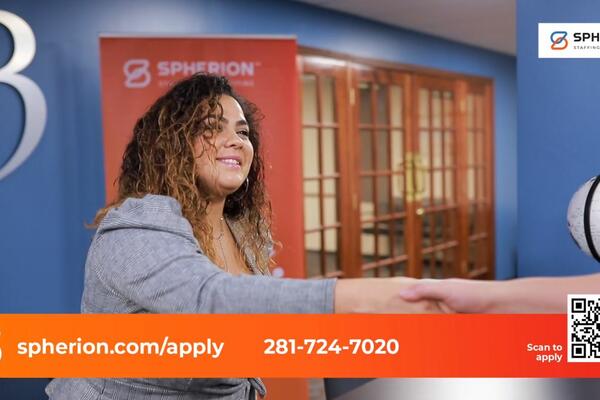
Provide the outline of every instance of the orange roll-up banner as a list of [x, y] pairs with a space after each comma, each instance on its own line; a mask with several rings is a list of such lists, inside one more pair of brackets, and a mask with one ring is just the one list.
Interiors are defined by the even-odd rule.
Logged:
[[[301, 146], [296, 59], [297, 49], [295, 37], [238, 36], [228, 37], [125, 37], [112, 35], [100, 37], [106, 199], [109, 203], [115, 198], [116, 188], [115, 181], [118, 175], [124, 150], [131, 137], [135, 122], [161, 94], [167, 91], [171, 84], [196, 72], [204, 72], [227, 76], [237, 92], [258, 106], [265, 117], [262, 123], [262, 143], [268, 192], [272, 201], [274, 238], [283, 244], [275, 257], [278, 275], [289, 277], [304, 277], [304, 261], [301, 153]], [[268, 382], [272, 400], [281, 392], [296, 393], [298, 399], [306, 398], [306, 385], [302, 382]]]
[[261, 122], [267, 185], [272, 202], [274, 218], [274, 238], [284, 244], [274, 259], [287, 277], [304, 277], [303, 226], [301, 146], [296, 61], [297, 48], [295, 39], [290, 37], [128, 37], [102, 36], [100, 41], [106, 199], [111, 202], [117, 193], [115, 181], [118, 176], [124, 150], [131, 137], [134, 124], [157, 98], [166, 92], [173, 83], [197, 72], [203, 72], [226, 76], [240, 94], [258, 106], [266, 118]]

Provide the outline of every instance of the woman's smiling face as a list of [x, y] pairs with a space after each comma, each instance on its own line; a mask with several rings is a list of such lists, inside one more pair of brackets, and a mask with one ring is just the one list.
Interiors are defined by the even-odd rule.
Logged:
[[203, 188], [210, 197], [223, 198], [237, 190], [247, 178], [254, 155], [254, 150], [249, 138], [249, 127], [240, 104], [232, 96], [224, 95], [218, 99], [223, 111], [219, 121], [209, 121], [219, 127], [215, 132], [199, 135], [195, 143], [195, 150], [197, 174]]

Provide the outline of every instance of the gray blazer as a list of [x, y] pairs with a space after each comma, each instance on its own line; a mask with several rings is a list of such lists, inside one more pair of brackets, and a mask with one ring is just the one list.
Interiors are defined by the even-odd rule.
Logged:
[[[214, 265], [202, 252], [189, 223], [182, 215], [179, 203], [169, 196], [147, 195], [141, 199], [129, 198], [121, 206], [110, 211], [99, 226], [89, 249], [85, 269], [84, 289], [81, 306], [82, 313], [332, 313], [335, 279], [309, 280], [283, 279], [257, 275], [232, 276]], [[222, 378], [149, 379], [54, 379], [45, 389], [51, 400], [224, 399], [253, 399], [256, 392], [265, 395], [265, 387], [259, 378]], [[246, 252], [247, 261], [256, 274], [260, 273], [251, 254]], [[235, 222], [228, 221], [237, 241], [241, 232]], [[242, 360], [249, 363], [253, 360]]]

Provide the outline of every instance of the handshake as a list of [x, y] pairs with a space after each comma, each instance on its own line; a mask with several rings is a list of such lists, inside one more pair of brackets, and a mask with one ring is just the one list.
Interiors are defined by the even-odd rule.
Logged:
[[471, 312], [485, 312], [486, 307], [484, 298], [485, 282], [454, 279], [441, 280], [423, 279], [417, 279], [401, 277], [393, 278], [369, 278], [338, 280], [336, 284], [335, 307], [335, 313], [384, 313], [415, 314], [444, 313]]
[[366, 278], [338, 280], [336, 284], [334, 309], [336, 313], [381, 313], [416, 314], [443, 313], [565, 313], [567, 309], [567, 294], [600, 293], [600, 273], [582, 276], [553, 278], [525, 278], [503, 281], [487, 281], [458, 279], [454, 278], [439, 280], [398, 277], [394, 278]]

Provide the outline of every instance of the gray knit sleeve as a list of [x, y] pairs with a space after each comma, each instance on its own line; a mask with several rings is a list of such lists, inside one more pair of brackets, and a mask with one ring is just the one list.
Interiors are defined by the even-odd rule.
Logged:
[[265, 276], [232, 276], [216, 266], [190, 241], [173, 232], [132, 227], [128, 229], [107, 230], [96, 237], [88, 255], [88, 266], [107, 289], [151, 312], [162, 313], [333, 313], [335, 279], [316, 280], [282, 279]]

